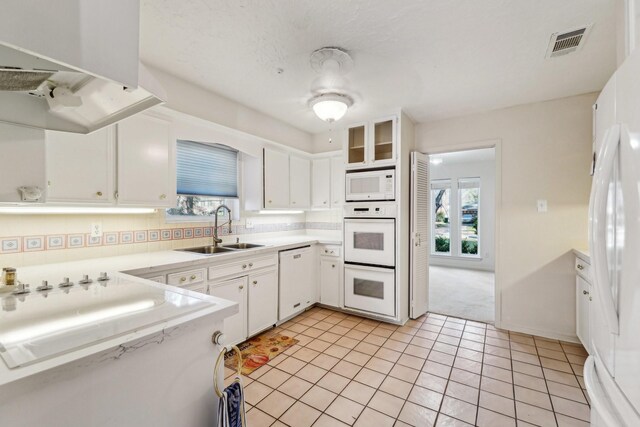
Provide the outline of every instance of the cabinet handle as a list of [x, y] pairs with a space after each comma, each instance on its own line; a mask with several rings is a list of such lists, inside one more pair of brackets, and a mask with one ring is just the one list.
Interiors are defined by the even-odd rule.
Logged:
[[253, 263], [249, 263], [249, 265], [248, 263], [249, 267], [253, 267]]
[[272, 203], [272, 200], [268, 200], [268, 203]]
[[181, 277], [180, 280], [180, 282], [182, 282], [186, 281], [186, 277]]
[[167, 195], [166, 197], [166, 194], [162, 194], [158, 197], [162, 200], [166, 199]]
[[245, 287], [242, 285], [241, 285], [239, 286], [239, 290], [241, 290]]
[[195, 280], [196, 279], [196, 275], [191, 275], [190, 278], [191, 280]]
[[335, 268], [335, 264], [332, 264], [332, 268]]
[[577, 267], [578, 270], [583, 270], [584, 268], [584, 266], [580, 264], [578, 264]]
[[255, 285], [259, 284], [258, 283], [257, 279], [256, 281], [255, 279], [252, 283]]
[[241, 268], [246, 269], [247, 267], [247, 265], [245, 264], [241, 266], [243, 267]]
[[588, 295], [590, 293], [588, 292], [589, 291], [583, 290], [583, 294], [586, 295]]
[[590, 295], [589, 297], [589, 301], [592, 301], [592, 297]]
[[296, 204], [296, 202], [294, 201], [292, 201], [292, 204]]
[[327, 201], [324, 201], [323, 204], [327, 204]]
[[103, 196], [103, 192], [102, 191], [98, 191], [97, 193], [96, 191], [96, 195], [100, 197]]

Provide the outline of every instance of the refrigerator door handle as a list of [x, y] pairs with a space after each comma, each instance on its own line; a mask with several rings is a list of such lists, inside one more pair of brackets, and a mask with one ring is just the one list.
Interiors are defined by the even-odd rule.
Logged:
[[607, 225], [606, 221], [608, 192], [620, 139], [620, 125], [616, 124], [609, 129], [605, 135], [604, 140], [597, 158], [598, 162], [593, 180], [592, 200], [590, 206], [590, 230], [589, 237], [592, 253], [593, 279], [599, 302], [605, 315], [605, 319], [611, 333], [619, 335], [619, 321], [613, 294], [608, 285], [609, 281], [609, 273], [607, 263], [607, 252], [606, 241]]

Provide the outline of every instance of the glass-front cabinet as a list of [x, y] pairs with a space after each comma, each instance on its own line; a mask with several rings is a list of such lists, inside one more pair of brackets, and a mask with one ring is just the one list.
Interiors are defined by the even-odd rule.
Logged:
[[393, 116], [363, 124], [364, 123], [357, 124], [352, 126], [347, 129], [347, 137], [346, 150], [347, 168], [375, 167], [395, 164], [396, 140], [396, 128], [397, 118]]

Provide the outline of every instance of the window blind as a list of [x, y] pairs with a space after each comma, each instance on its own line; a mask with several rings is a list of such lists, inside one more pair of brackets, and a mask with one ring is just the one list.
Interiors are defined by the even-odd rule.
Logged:
[[431, 183], [431, 188], [434, 190], [444, 189], [448, 189], [451, 188], [451, 180], [445, 179], [447, 180], [432, 180]]
[[463, 189], [475, 188], [479, 188], [480, 186], [480, 178], [460, 178], [458, 181], [458, 188]]
[[230, 147], [218, 144], [208, 144], [190, 141], [177, 140], [177, 194], [184, 195], [211, 196], [233, 198], [238, 196], [238, 184], [237, 180], [238, 172], [238, 152]]

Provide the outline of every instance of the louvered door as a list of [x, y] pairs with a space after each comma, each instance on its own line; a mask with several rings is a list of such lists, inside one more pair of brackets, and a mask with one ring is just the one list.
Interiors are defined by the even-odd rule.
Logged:
[[427, 155], [419, 152], [411, 152], [411, 216], [410, 220], [411, 232], [410, 261], [410, 317], [414, 319], [426, 313], [428, 308], [429, 284], [429, 253], [430, 239], [429, 235], [430, 225], [430, 189], [428, 168], [429, 160]]

